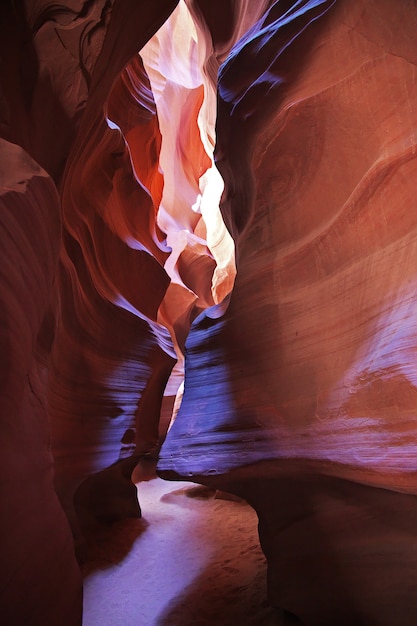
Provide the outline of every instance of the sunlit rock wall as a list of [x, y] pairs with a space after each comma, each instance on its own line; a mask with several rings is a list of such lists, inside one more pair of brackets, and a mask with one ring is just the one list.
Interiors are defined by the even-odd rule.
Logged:
[[[86, 110], [84, 124], [68, 161], [61, 192], [64, 234], [60, 273], [60, 299], [55, 340], [51, 360], [49, 395], [57, 487], [67, 509], [72, 499], [74, 489], [83, 478], [131, 456], [131, 452], [143, 453], [155, 448], [158, 440], [159, 405], [175, 356], [169, 332], [157, 322], [157, 313], [170, 281], [162, 265], [168, 254], [163, 235], [156, 223], [156, 212], [163, 183], [158, 167], [160, 135], [152, 98], [141, 63], [137, 60], [117, 79], [106, 107], [104, 97], [101, 109]], [[130, 147], [124, 133], [143, 148], [135, 162], [130, 156]], [[110, 492], [102, 495], [112, 510], [115, 504], [112, 500], [116, 496]], [[146, 400], [154, 392], [149, 386], [159, 389], [152, 403]], [[133, 508], [136, 498], [134, 487], [130, 485]], [[97, 513], [101, 516], [109, 516], [111, 512], [101, 509]], [[149, 166], [145, 169], [140, 159]]]
[[[156, 322], [157, 310], [170, 281], [160, 260], [165, 254], [160, 231], [152, 228], [153, 200], [163, 188], [151, 159], [144, 175], [138, 165], [138, 180], [132, 181], [132, 168], [125, 143], [118, 132], [106, 137], [105, 105], [111, 89], [122, 69], [162, 24], [176, 5], [176, 1], [156, 1], [150, 6], [131, 2], [108, 1], [55, 3], [5, 0], [0, 6], [0, 99], [1, 295], [1, 439], [2, 485], [0, 606], [2, 622], [15, 626], [57, 624], [72, 626], [81, 623], [81, 583], [69, 526], [54, 490], [54, 479], [61, 501], [71, 509], [68, 495], [79, 481], [99, 466], [97, 455], [105, 465], [130, 453], [135, 438], [129, 431], [121, 436], [121, 425], [112, 426], [127, 405], [130, 411], [149, 415], [140, 422], [145, 447], [158, 438], [158, 410], [165, 383], [175, 359], [169, 333]], [[98, 167], [99, 214], [81, 182], [77, 190], [74, 181]], [[125, 198], [119, 220], [105, 220], [99, 212], [109, 210], [102, 202], [109, 194], [109, 187], [115, 190], [110, 200], [117, 206], [122, 192]], [[121, 482], [132, 503], [131, 466], [110, 479], [110, 484]], [[146, 115], [144, 132], [152, 134], [156, 143], [159, 135]], [[90, 141], [104, 144], [94, 163]], [[132, 216], [132, 203], [144, 207], [141, 216]], [[120, 508], [132, 506], [124, 493]], [[151, 192], [141, 188], [151, 179]], [[92, 504], [102, 513], [102, 501]], [[126, 242], [127, 232], [137, 243]], [[54, 469], [51, 442], [57, 460]], [[106, 434], [109, 423], [115, 435]], [[101, 171], [106, 160], [109, 173]], [[94, 191], [94, 175], [88, 181]], [[143, 154], [147, 143], [143, 136]]]
[[186, 477], [234, 490], [251, 502], [260, 514], [260, 537], [269, 561], [270, 600], [310, 624], [413, 624], [416, 607], [416, 473], [417, 383], [415, 357], [417, 217], [415, 191], [417, 175], [416, 148], [417, 107], [415, 73], [417, 12], [414, 2], [321, 1], [276, 2], [235, 46], [221, 65], [219, 75], [216, 162], [226, 185], [220, 209], [236, 243], [237, 278], [229, 304], [212, 307], [195, 321], [187, 340], [184, 397], [180, 411], [164, 445], [159, 466], [162, 475]]
[[[2, 616], [9, 624], [79, 624], [81, 607], [80, 579], [64, 508], [76, 542], [82, 539], [81, 524], [141, 515], [131, 474], [140, 456], [155, 453], [169, 423], [169, 408], [182, 377], [184, 344], [191, 322], [203, 309], [222, 300], [232, 289], [234, 277], [234, 244], [221, 219], [218, 203], [224, 184], [213, 163], [217, 67], [210, 38], [203, 36], [204, 21], [182, 2], [160, 1], [151, 4], [115, 1], [21, 2], [1, 4], [1, 87], [0, 102], [2, 213], [2, 310], [3, 426], [4, 502], [10, 504], [1, 524], [7, 547], [2, 574]], [[165, 421], [159, 423], [162, 404]], [[216, 71], [208, 71], [213, 60]]]
[[80, 624], [80, 580], [64, 508], [78, 540], [77, 516], [109, 520], [141, 514], [130, 475], [139, 457], [156, 452], [167, 425], [158, 422], [164, 393], [172, 397], [181, 379], [185, 353], [185, 389], [181, 408], [162, 449], [159, 467], [163, 476], [188, 478], [235, 492], [248, 500], [259, 513], [261, 543], [269, 561], [269, 600], [311, 625], [414, 625], [417, 599], [415, 444], [416, 417], [415, 334], [416, 170], [416, 8], [413, 0], [184, 1], [66, 0], [59, 5], [48, 0], [4, 1], [0, 8], [1, 336], [1, 366], [2, 550], [1, 618], [9, 624]]
[[[139, 514], [135, 489], [130, 480], [131, 471], [142, 454], [154, 453], [164, 433], [159, 421], [162, 397], [176, 359], [180, 376], [184, 343], [191, 321], [205, 308], [221, 300], [232, 288], [234, 276], [234, 244], [221, 219], [218, 205], [223, 185], [218, 171], [212, 166], [215, 116], [215, 85], [203, 68], [213, 49], [197, 32], [198, 28], [185, 4], [181, 3], [164, 25], [116, 77], [109, 93], [99, 81], [92, 89], [77, 139], [71, 151], [61, 185], [61, 196], [64, 234], [60, 273], [60, 298], [50, 367], [49, 396], [57, 490], [74, 527], [73, 497], [79, 514], [88, 511], [103, 520]], [[98, 93], [101, 97], [102, 107], [97, 109]]]

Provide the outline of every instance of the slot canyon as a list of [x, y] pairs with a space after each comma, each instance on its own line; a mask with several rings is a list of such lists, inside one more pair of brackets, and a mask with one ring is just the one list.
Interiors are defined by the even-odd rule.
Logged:
[[[198, 617], [144, 618], [134, 612], [117, 626], [166, 626], [300, 624], [306, 626], [416, 626], [417, 614], [417, 0], [1, 0], [0, 5], [0, 367], [1, 548], [0, 623], [13, 626], [112, 626], [101, 618], [83, 623], [83, 570], [96, 532], [109, 544], [125, 523], [141, 524], [143, 542], [151, 535], [155, 544], [138, 543], [136, 578], [146, 577], [140, 565], [155, 558], [160, 571], [176, 562], [176, 577], [187, 569], [186, 544], [205, 547], [201, 516], [206, 516], [217, 552], [235, 550], [229, 571], [247, 557], [265, 560], [265, 615]], [[152, 524], [152, 503], [161, 500], [171, 506], [186, 494], [195, 496], [182, 508], [181, 535], [167, 530], [163, 550]], [[238, 551], [248, 540], [246, 521], [256, 526], [250, 549]]]

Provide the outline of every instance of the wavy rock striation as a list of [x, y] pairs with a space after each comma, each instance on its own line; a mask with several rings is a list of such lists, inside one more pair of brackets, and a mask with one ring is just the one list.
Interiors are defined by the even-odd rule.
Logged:
[[[56, 624], [72, 626], [81, 623], [81, 582], [69, 526], [55, 494], [54, 486], [72, 522], [73, 489], [89, 474], [138, 451], [129, 425], [136, 420], [140, 423], [142, 447], [146, 449], [158, 439], [158, 408], [169, 372], [175, 360], [170, 335], [156, 320], [158, 307], [170, 281], [161, 263], [167, 255], [162, 234], [155, 226], [155, 205], [162, 186], [153, 155], [145, 173], [139, 162], [135, 176], [124, 137], [106, 123], [105, 104], [113, 84], [124, 67], [166, 19], [177, 2], [160, 0], [149, 5], [107, 0], [54, 2], [25, 0], [0, 4], [1, 37], [0, 96], [2, 268], [1, 272], [2, 368], [1, 415], [2, 501], [5, 505], [1, 520], [2, 552], [1, 602], [2, 620], [14, 626]], [[103, 489], [89, 507], [95, 517], [113, 518], [119, 504], [119, 515], [139, 514], [135, 488], [130, 481], [131, 468], [121, 464], [97, 481]], [[153, 119], [145, 118], [143, 131], [158, 141]], [[83, 512], [90, 483], [78, 494], [77, 505]], [[93, 143], [104, 145], [94, 158]], [[146, 145], [146, 136], [135, 138]], [[98, 197], [89, 194], [89, 184]]]
[[[141, 515], [131, 474], [139, 458], [155, 452], [170, 420], [160, 423], [160, 413], [171, 403], [162, 398], [174, 364], [178, 359], [177, 377], [181, 378], [183, 347], [190, 323], [204, 308], [220, 301], [231, 289], [234, 276], [233, 242], [221, 219], [218, 204], [223, 182], [212, 164], [214, 141], [215, 76], [206, 72], [206, 62], [214, 55], [209, 39], [196, 38], [200, 26], [183, 1], [167, 22], [178, 1], [160, 0], [151, 4], [108, 0], [52, 2], [2, 2], [0, 130], [2, 143], [4, 256], [2, 279], [4, 310], [4, 434], [5, 500], [14, 503], [2, 521], [5, 536], [10, 536], [4, 574], [5, 609], [9, 624], [79, 623], [81, 607], [80, 582], [67, 523], [56, 498], [57, 493], [77, 541], [82, 539], [81, 525]], [[40, 533], [56, 528], [47, 551], [42, 554]], [[27, 594], [29, 600], [13, 616], [19, 592]], [[43, 503], [33, 521], [29, 516], [37, 500]], [[26, 459], [16, 470], [16, 450]], [[178, 32], [189, 42], [183, 49], [178, 43]], [[21, 485], [24, 476], [31, 476], [34, 486]], [[9, 433], [7, 424], [13, 414], [14, 425]], [[30, 567], [25, 556], [33, 551]], [[179, 381], [169, 387], [174, 394]], [[150, 38], [147, 50], [138, 55]], [[29, 580], [37, 581], [30, 591]]]
[[417, 17], [414, 3], [319, 1], [275, 2], [232, 49], [219, 71], [216, 164], [226, 184], [220, 209], [236, 244], [237, 276], [230, 303], [212, 307], [196, 320], [187, 339], [185, 389], [180, 411], [163, 447], [159, 467], [162, 476], [180, 476], [234, 491], [252, 503], [260, 517], [260, 538], [269, 562], [269, 598], [307, 624], [412, 624], [416, 607], [415, 571], [416, 455], [415, 292], [416, 214], [415, 205], [417, 107], [415, 79], [416, 44], [413, 35]]
[[0, 139], [0, 160], [2, 164], [0, 176], [1, 284], [0, 311], [1, 331], [0, 392], [2, 473], [1, 488], [2, 509], [1, 522], [1, 552], [0, 601], [2, 620], [12, 625], [59, 623], [71, 625], [81, 622], [81, 579], [75, 560], [70, 530], [54, 491], [53, 469], [46, 401], [46, 378], [45, 353], [48, 349], [51, 299], [59, 252], [60, 227], [59, 198], [51, 177], [18, 145]]
[[10, 626], [81, 623], [80, 579], [65, 511], [77, 540], [80, 523], [141, 515], [131, 474], [139, 458], [155, 454], [168, 424], [159, 422], [178, 386], [186, 352], [184, 398], [162, 449], [158, 469], [163, 476], [190, 479], [243, 496], [258, 511], [261, 545], [269, 561], [269, 600], [309, 626], [366, 624], [414, 626], [416, 608], [416, 414], [415, 333], [417, 218], [415, 207], [417, 99], [415, 75], [417, 14], [413, 0], [264, 0], [260, 1], [156, 0], [150, 4], [132, 0], [15, 0], [0, 6], [0, 117], [1, 333], [2, 503], [6, 503], [0, 524], [2, 543], [1, 611]]

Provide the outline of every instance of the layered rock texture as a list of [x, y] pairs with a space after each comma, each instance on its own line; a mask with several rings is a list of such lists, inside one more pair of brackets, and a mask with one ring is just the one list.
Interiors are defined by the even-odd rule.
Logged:
[[276, 2], [233, 48], [219, 71], [216, 161], [226, 186], [220, 209], [236, 243], [237, 277], [229, 304], [209, 309], [194, 323], [187, 341], [185, 391], [181, 409], [161, 453], [160, 470], [236, 490], [256, 507], [260, 518], [260, 537], [269, 562], [270, 598], [308, 624], [413, 624], [416, 606], [415, 573], [417, 559], [415, 532], [416, 500], [416, 402], [415, 335], [417, 214], [415, 196], [416, 160], [415, 3], [379, 2]]
[[417, 484], [415, 478], [417, 396], [415, 315], [417, 268], [416, 152], [417, 88], [415, 80], [417, 9], [413, 0], [184, 1], [82, 0], [9, 0], [0, 9], [1, 350], [2, 570], [0, 609], [6, 624], [75, 625], [81, 621], [81, 584], [72, 541], [82, 541], [82, 524], [141, 515], [130, 474], [141, 457], [158, 455], [185, 364], [184, 399], [160, 451], [159, 470], [163, 477], [184, 478], [236, 493], [247, 500], [258, 512], [261, 544], [269, 562], [269, 600], [308, 625], [414, 626], [417, 606]]
[[[168, 331], [156, 322], [157, 310], [170, 281], [160, 262], [162, 235], [152, 230], [153, 200], [150, 191], [133, 174], [126, 144], [119, 132], [110, 130], [105, 120], [105, 103], [123, 68], [168, 17], [177, 2], [160, 1], [150, 4], [131, 2], [31, 2], [1, 2], [1, 217], [1, 357], [2, 561], [0, 600], [2, 621], [15, 626], [57, 624], [72, 626], [81, 622], [81, 580], [69, 525], [56, 496], [57, 492], [78, 535], [72, 509], [72, 494], [86, 476], [117, 461], [134, 438], [124, 425], [149, 402], [154, 413], [144, 420], [142, 441], [157, 440], [159, 402], [174, 358]], [[116, 515], [119, 491], [127, 492], [120, 508], [139, 515], [135, 489], [125, 468], [115, 467], [101, 490], [113, 495], [113, 507], [96, 489], [93, 513], [108, 518]], [[118, 232], [130, 217], [129, 231], [135, 236], [141, 222], [147, 223], [135, 246], [123, 243]], [[116, 213], [121, 194], [126, 198], [114, 227], [108, 206], [113, 204]], [[119, 301], [139, 310], [135, 316], [118, 305]], [[152, 120], [139, 112], [147, 133]], [[139, 217], [132, 218], [132, 202], [138, 207]], [[146, 176], [153, 177], [150, 162]], [[51, 441], [55, 458], [54, 473]]]

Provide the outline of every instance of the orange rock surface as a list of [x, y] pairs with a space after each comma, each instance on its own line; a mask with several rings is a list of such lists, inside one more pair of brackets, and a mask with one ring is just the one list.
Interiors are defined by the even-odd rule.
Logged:
[[[2, 543], [1, 612], [8, 624], [76, 626], [81, 620], [81, 582], [72, 544], [82, 542], [82, 524], [95, 519], [108, 521], [141, 514], [130, 475], [140, 457], [160, 454], [159, 471], [163, 477], [191, 479], [244, 497], [258, 512], [261, 545], [269, 561], [269, 600], [309, 625], [414, 626], [416, 610], [416, 454], [417, 396], [415, 311], [417, 265], [416, 159], [417, 91], [415, 76], [417, 11], [413, 0], [278, 0], [209, 2], [205, 0], [156, 0], [150, 4], [126, 0], [62, 0], [5, 0], [0, 9], [0, 65], [1, 383]], [[167, 416], [185, 369], [184, 396], [180, 387], [167, 437]]]

